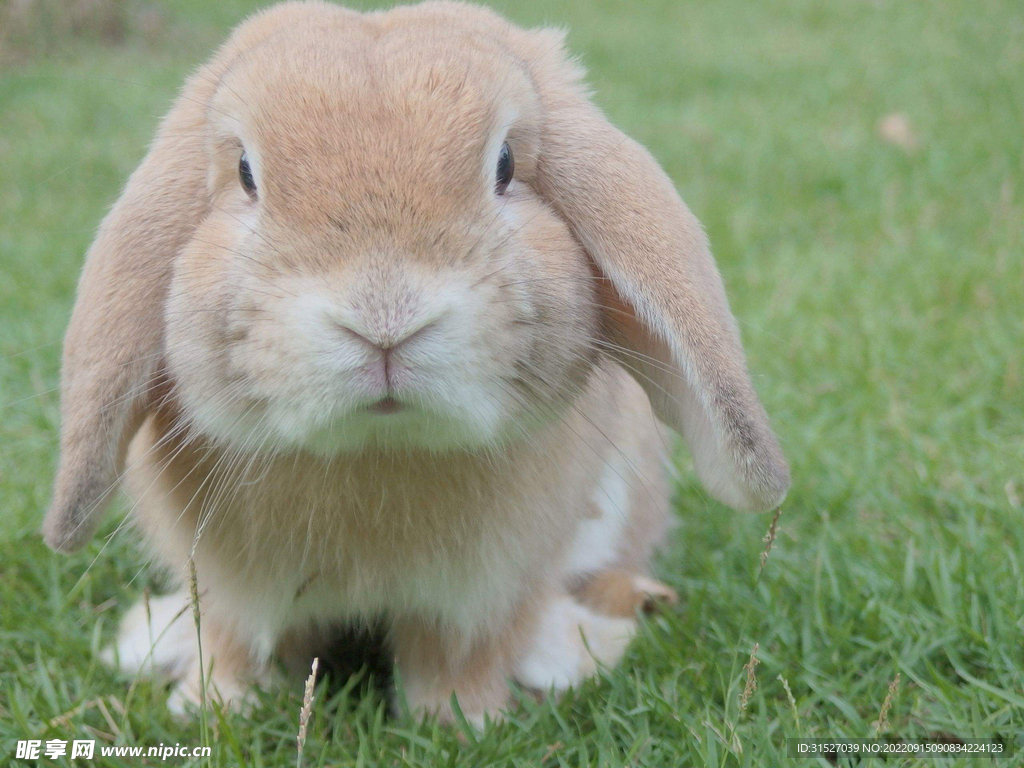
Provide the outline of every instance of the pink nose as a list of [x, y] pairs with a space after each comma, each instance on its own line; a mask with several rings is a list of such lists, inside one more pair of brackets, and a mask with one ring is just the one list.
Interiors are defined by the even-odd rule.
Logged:
[[384, 337], [371, 338], [343, 324], [336, 322], [337, 327], [344, 333], [370, 349], [381, 354], [381, 361], [383, 365], [383, 384], [389, 391], [395, 387], [395, 373], [392, 356], [399, 348], [405, 346], [410, 342], [426, 333], [435, 325], [437, 321], [432, 321], [418, 327], [408, 330], [396, 336], [392, 335]]
[[373, 339], [341, 323], [336, 323], [337, 327], [354, 339], [370, 347], [383, 353], [386, 357], [400, 346], [404, 345], [413, 339], [424, 334], [434, 326], [436, 322], [429, 322], [417, 328], [406, 331], [400, 335], [381, 337]]

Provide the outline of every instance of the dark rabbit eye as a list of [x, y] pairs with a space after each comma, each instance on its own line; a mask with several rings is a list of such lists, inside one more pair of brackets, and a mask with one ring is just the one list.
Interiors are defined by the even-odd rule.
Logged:
[[504, 194], [513, 177], [514, 171], [514, 159], [510, 145], [506, 141], [502, 146], [499, 155], [496, 174], [496, 193], [499, 195]]
[[245, 152], [243, 152], [239, 162], [239, 173], [241, 184], [250, 197], [255, 199], [257, 191], [256, 184]]

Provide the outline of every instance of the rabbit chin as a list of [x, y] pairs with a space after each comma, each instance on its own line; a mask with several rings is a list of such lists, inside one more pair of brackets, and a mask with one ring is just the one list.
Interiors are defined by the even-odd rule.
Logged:
[[342, 409], [321, 403], [285, 403], [265, 402], [261, 408], [232, 413], [212, 401], [187, 407], [189, 419], [199, 432], [241, 451], [284, 450], [302, 450], [321, 455], [329, 455], [361, 449], [416, 449], [436, 451], [469, 450], [494, 447], [520, 438], [533, 426], [509, 404], [498, 398], [481, 394], [479, 398], [468, 398], [459, 403], [428, 403], [406, 400], [396, 404], [370, 402]]
[[474, 413], [472, 419], [466, 414], [442, 414], [412, 405], [405, 405], [399, 412], [383, 414], [368, 410], [359, 410], [331, 420], [320, 426], [297, 425], [296, 445], [318, 454], [328, 454], [365, 448], [448, 450], [482, 448], [502, 441], [504, 419], [499, 412]]

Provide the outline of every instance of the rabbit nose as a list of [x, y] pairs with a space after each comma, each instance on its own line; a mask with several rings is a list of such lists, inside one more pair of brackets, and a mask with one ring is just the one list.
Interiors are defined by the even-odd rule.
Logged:
[[432, 320], [416, 326], [405, 328], [397, 332], [383, 332], [375, 333], [362, 328], [358, 331], [346, 324], [335, 320], [334, 325], [351, 339], [357, 342], [370, 353], [372, 360], [367, 364], [366, 369], [383, 393], [390, 393], [400, 386], [408, 371], [408, 367], [395, 360], [393, 355], [401, 348], [406, 348], [412, 342], [426, 334], [437, 324], [437, 320]]
[[437, 320], [432, 320], [413, 328], [405, 329], [397, 333], [387, 333], [377, 334], [370, 332], [360, 332], [341, 322], [335, 321], [335, 326], [351, 338], [384, 354], [385, 358], [391, 353], [414, 339], [427, 333], [437, 324]]

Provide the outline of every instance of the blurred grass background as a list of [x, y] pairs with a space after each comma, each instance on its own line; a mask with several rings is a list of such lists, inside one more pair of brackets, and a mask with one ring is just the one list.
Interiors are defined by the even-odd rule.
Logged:
[[[521, 24], [561, 24], [589, 70], [598, 100], [618, 124], [653, 150], [707, 228], [741, 325], [756, 382], [793, 466], [794, 482], [763, 577], [756, 579], [768, 518], [734, 514], [706, 500], [688, 474], [677, 495], [680, 523], [658, 572], [684, 596], [680, 610], [649, 622], [623, 665], [556, 704], [526, 702], [505, 726], [474, 737], [385, 717], [381, 697], [355, 684], [337, 694], [321, 689], [306, 754], [309, 764], [422, 766], [782, 765], [787, 737], [871, 736], [891, 682], [899, 673], [885, 727], [893, 736], [1024, 737], [1024, 157], [1024, 6], [1015, 0], [964, 0], [925, 4], [891, 0], [635, 1], [505, 0], [491, 4]], [[94, 660], [121, 613], [145, 589], [160, 587], [130, 536], [103, 537], [70, 559], [49, 554], [35, 533], [48, 497], [58, 426], [59, 345], [84, 251], [182, 80], [257, 3], [191, 0], [0, 0], [0, 754], [12, 754], [16, 738], [96, 738], [107, 744], [199, 743], [199, 726], [176, 723], [163, 711], [160, 687], [118, 681]], [[268, 694], [250, 715], [217, 714], [212, 765], [293, 765], [300, 690]], [[757, 689], [741, 712], [747, 660], [757, 642]]]

